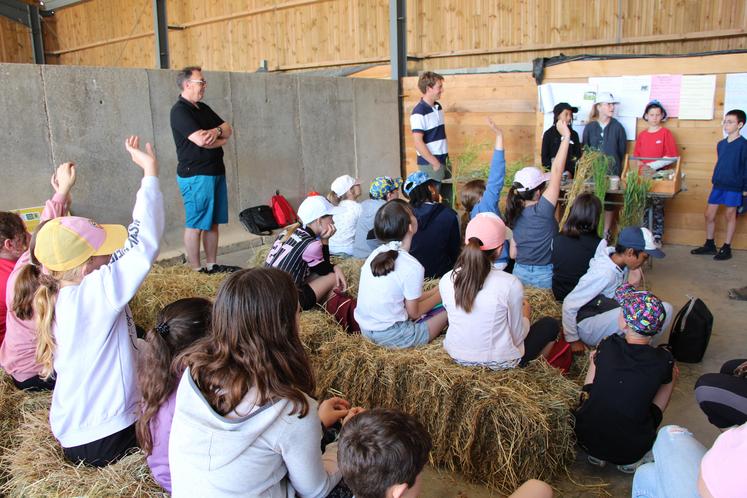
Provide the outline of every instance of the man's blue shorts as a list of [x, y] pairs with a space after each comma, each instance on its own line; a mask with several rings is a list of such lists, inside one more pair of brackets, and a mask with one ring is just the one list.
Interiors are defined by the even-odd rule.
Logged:
[[711, 192], [707, 204], [722, 205], [729, 207], [740, 207], [742, 204], [742, 192], [736, 192], [719, 189], [714, 187]]
[[184, 178], [177, 175], [177, 181], [183, 200], [185, 211], [185, 227], [209, 231], [213, 225], [228, 223], [228, 201], [225, 175], [213, 176], [197, 175]]

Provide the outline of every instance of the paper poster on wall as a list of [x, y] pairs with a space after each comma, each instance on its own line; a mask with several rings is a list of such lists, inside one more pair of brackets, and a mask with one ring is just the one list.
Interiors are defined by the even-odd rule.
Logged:
[[682, 75], [651, 75], [651, 87], [650, 100], [659, 100], [666, 111], [669, 117], [679, 117], [680, 97]]
[[[747, 112], [747, 73], [726, 74], [724, 105], [724, 115], [729, 111], [735, 109], [740, 109]], [[742, 136], [747, 137], [747, 127], [743, 127], [741, 131]]]
[[[593, 86], [585, 83], [552, 83], [539, 86], [539, 95], [541, 111], [546, 115], [549, 113], [552, 120], [552, 112], [555, 105], [561, 102], [565, 102], [579, 109], [578, 113], [574, 114], [573, 128], [577, 130], [579, 126], [583, 126], [587, 120], [595, 98], [595, 90]], [[543, 128], [546, 130], [547, 126]]]
[[616, 109], [616, 115], [623, 117], [641, 117], [650, 97], [651, 77], [646, 75], [644, 76], [600, 77], [595, 77], [589, 78], [589, 83], [595, 85], [598, 92], [610, 92], [619, 102]]
[[716, 79], [716, 75], [684, 75], [682, 79], [680, 97], [679, 119], [702, 120], [712, 120], [714, 116], [714, 100]]
[[627, 140], [632, 141], [636, 140], [636, 130], [637, 118], [630, 116], [617, 116], [616, 118], [621, 124], [625, 130]]

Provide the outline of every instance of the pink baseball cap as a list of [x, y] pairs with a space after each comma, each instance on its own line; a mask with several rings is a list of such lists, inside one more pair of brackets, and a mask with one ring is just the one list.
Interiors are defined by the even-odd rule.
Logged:
[[64, 271], [72, 269], [86, 262], [90, 257], [108, 255], [123, 247], [128, 237], [127, 229], [121, 225], [101, 225], [90, 219], [76, 216], [67, 216], [53, 219], [46, 223], [40, 230], [37, 235], [34, 255], [45, 268], [54, 271]]
[[514, 182], [522, 185], [515, 190], [522, 192], [532, 190], [536, 188], [549, 180], [551, 176], [550, 173], [546, 173], [538, 167], [531, 166], [529, 167], [525, 167], [515, 173]]
[[470, 238], [478, 238], [482, 243], [480, 250], [490, 250], [495, 249], [505, 243], [506, 237], [506, 227], [503, 221], [494, 213], [485, 212], [477, 214], [467, 225], [465, 235], [465, 242], [468, 242]]

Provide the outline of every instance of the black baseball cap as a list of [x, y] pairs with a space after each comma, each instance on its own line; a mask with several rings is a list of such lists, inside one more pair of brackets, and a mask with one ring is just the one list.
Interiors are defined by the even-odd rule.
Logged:
[[557, 116], [565, 110], [569, 110], [574, 114], [578, 112], [578, 108], [574, 107], [569, 104], [565, 102], [560, 102], [554, 106], [553, 112], [555, 116]]

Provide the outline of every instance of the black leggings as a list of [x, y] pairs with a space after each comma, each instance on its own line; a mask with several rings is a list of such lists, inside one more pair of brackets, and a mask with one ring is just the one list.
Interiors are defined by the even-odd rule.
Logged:
[[725, 362], [719, 373], [711, 373], [702, 375], [695, 384], [695, 395], [701, 409], [705, 413], [712, 424], [720, 428], [726, 428], [736, 425], [741, 425], [747, 422], [747, 378], [736, 377], [732, 374], [738, 366], [747, 360], [743, 359], [736, 359]]
[[13, 378], [12, 379], [16, 388], [30, 392], [49, 391], [53, 390], [55, 385], [55, 378], [51, 377], [45, 380], [38, 376], [34, 376], [24, 381], [20, 382]]
[[549, 317], [543, 317], [533, 324], [531, 326], [527, 336], [524, 341], [525, 352], [519, 365], [520, 367], [524, 367], [531, 361], [537, 358], [545, 347], [550, 343], [556, 340], [560, 331], [560, 325], [557, 319]]
[[134, 424], [118, 432], [95, 441], [78, 446], [67, 448], [63, 448], [63, 452], [66, 458], [75, 464], [82, 463], [90, 466], [99, 467], [103, 467], [115, 462], [124, 456], [132, 450], [138, 448]]

